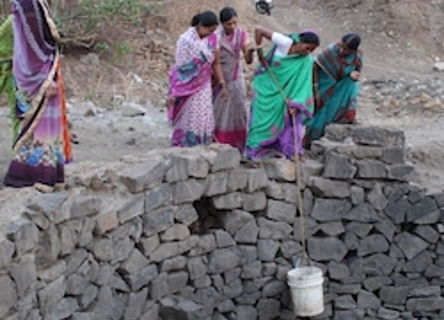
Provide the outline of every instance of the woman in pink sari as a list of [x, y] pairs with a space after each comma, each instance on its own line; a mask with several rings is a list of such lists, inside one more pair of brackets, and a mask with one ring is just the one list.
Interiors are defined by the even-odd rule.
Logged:
[[247, 64], [252, 63], [254, 49], [250, 44], [248, 40], [248, 36], [245, 30], [237, 26], [237, 13], [232, 7], [226, 7], [220, 11], [220, 20], [223, 26], [219, 28], [220, 46], [220, 62], [224, 78], [229, 95], [227, 101], [222, 95], [222, 87], [218, 85], [214, 87], [215, 139], [220, 143], [229, 144], [234, 147], [237, 147], [242, 154], [245, 148], [247, 126], [246, 93], [246, 88], [244, 74], [241, 63], [241, 58], [242, 54]]
[[173, 125], [172, 146], [185, 147], [190, 147], [202, 144], [207, 145], [213, 141], [214, 129], [214, 122], [211, 81], [213, 75], [222, 87], [223, 95], [227, 97], [227, 92], [220, 67], [218, 38], [215, 32], [218, 25], [218, 18], [211, 10], [193, 16], [191, 26], [178, 40], [174, 66], [169, 73], [169, 84], [168, 115], [170, 121]]
[[71, 147], [67, 125], [66, 108], [63, 85], [60, 73], [60, 63], [57, 42], [61, 40], [50, 14], [49, 7], [46, 0], [14, 0], [12, 11], [13, 21], [14, 46], [13, 51], [13, 73], [17, 88], [16, 97], [16, 111], [17, 117], [20, 121], [20, 131], [13, 147], [13, 158], [4, 181], [5, 186], [17, 187], [34, 186], [42, 191], [52, 191], [55, 186], [64, 184], [64, 163], [72, 160]]

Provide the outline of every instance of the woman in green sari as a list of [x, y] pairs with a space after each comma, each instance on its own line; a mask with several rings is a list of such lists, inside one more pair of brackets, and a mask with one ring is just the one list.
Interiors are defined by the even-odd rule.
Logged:
[[343, 123], [350, 124], [356, 122], [356, 116], [357, 100], [359, 92], [359, 79], [362, 66], [363, 57], [361, 52], [358, 48], [361, 41], [359, 34], [350, 33], [343, 36], [340, 42], [330, 45], [322, 52], [316, 56], [314, 72], [316, 100], [315, 98], [316, 111], [312, 120], [310, 120], [307, 126], [307, 132], [304, 143], [307, 149], [313, 140], [319, 139], [323, 136], [326, 126], [331, 123]]
[[[313, 31], [308, 30], [297, 34], [286, 35], [261, 28], [255, 28], [255, 35], [256, 49], [262, 65], [257, 69], [253, 83], [253, 94], [247, 143], [247, 155], [249, 159], [258, 160], [268, 157], [284, 156], [289, 159], [295, 157], [295, 139], [297, 139], [298, 153], [302, 155], [303, 124], [311, 117], [314, 108], [312, 80], [313, 60], [310, 54], [320, 43], [319, 36]], [[262, 50], [262, 38], [270, 39], [274, 45], [264, 58]]]

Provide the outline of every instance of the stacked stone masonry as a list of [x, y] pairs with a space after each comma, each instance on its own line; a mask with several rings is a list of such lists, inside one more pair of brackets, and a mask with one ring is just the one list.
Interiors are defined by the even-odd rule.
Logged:
[[[220, 145], [212, 145], [206, 148], [155, 150], [142, 155], [127, 156], [120, 161], [72, 176], [68, 192], [36, 195], [27, 202], [21, 216], [4, 228], [0, 248], [0, 318], [8, 320], [104, 320], [199, 320], [250, 320], [295, 319], [286, 277], [302, 250], [295, 167], [293, 162], [280, 159], [268, 161], [257, 167], [243, 164], [236, 149]], [[313, 319], [355, 320], [360, 319], [444, 319], [444, 194], [431, 194], [409, 181], [415, 175], [414, 168], [405, 161], [405, 138], [402, 132], [374, 127], [348, 126], [330, 126], [325, 138], [315, 143], [311, 151], [316, 158], [302, 164], [302, 188], [307, 251], [310, 259], [324, 271], [325, 312]]]

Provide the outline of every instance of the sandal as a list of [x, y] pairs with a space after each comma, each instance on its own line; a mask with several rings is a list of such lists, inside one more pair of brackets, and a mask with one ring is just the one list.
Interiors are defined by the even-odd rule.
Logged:
[[75, 144], [79, 144], [79, 140], [76, 134], [72, 133], [71, 133], [70, 137], [71, 143]]

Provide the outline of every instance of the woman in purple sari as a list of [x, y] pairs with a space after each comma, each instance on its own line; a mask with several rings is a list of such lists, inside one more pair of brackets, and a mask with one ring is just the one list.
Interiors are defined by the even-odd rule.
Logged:
[[66, 107], [60, 73], [60, 63], [57, 42], [61, 40], [50, 14], [49, 6], [45, 0], [14, 0], [12, 11], [13, 19], [14, 46], [13, 53], [13, 72], [17, 88], [17, 95], [16, 111], [20, 124], [20, 131], [13, 147], [13, 158], [4, 181], [5, 186], [18, 187], [33, 186], [42, 191], [52, 191], [54, 187], [64, 183], [64, 163], [72, 160], [72, 156], [66, 117]]
[[223, 96], [228, 97], [219, 61], [218, 37], [215, 31], [218, 25], [218, 18], [211, 10], [193, 16], [191, 26], [178, 40], [174, 66], [169, 73], [169, 87], [168, 112], [169, 120], [173, 125], [172, 146], [190, 147], [202, 144], [207, 145], [213, 141], [214, 129], [214, 121], [212, 95], [212, 75], [216, 78], [222, 87]]
[[229, 96], [227, 102], [222, 95], [221, 86], [215, 86], [214, 93], [215, 135], [217, 142], [227, 144], [238, 148], [242, 154], [245, 148], [247, 128], [246, 87], [244, 74], [241, 62], [242, 55], [247, 64], [252, 63], [254, 49], [249, 42], [247, 32], [243, 29], [237, 26], [237, 13], [232, 7], [224, 7], [220, 13], [220, 20], [222, 27], [218, 30], [220, 38], [220, 61]]

